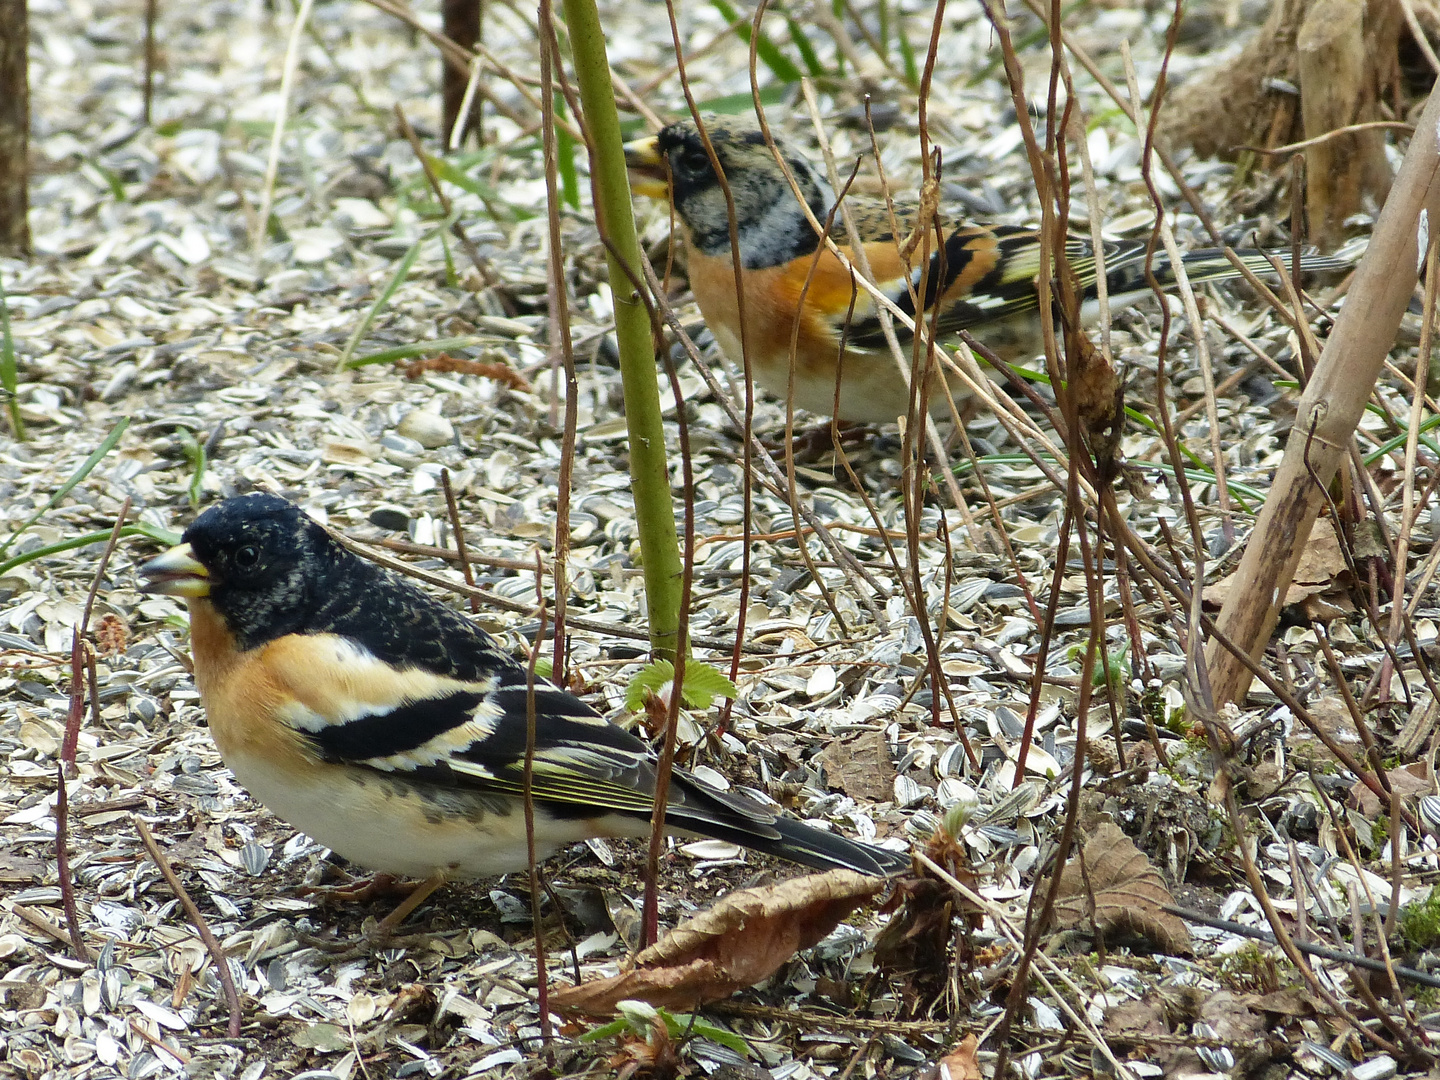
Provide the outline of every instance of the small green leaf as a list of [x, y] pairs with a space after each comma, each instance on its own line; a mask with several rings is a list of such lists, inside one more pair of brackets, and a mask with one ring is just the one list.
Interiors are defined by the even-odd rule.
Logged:
[[657, 1017], [664, 1026], [667, 1034], [674, 1040], [682, 1040], [686, 1035], [689, 1027], [681, 1021], [690, 1019], [686, 1017], [678, 1017], [661, 1008], [657, 1008]]
[[4, 289], [0, 285], [0, 387], [8, 406], [13, 433], [18, 441], [25, 442], [27, 437], [25, 426], [19, 410], [16, 354], [13, 345], [8, 306]]
[[177, 430], [177, 439], [191, 467], [192, 473], [188, 488], [188, 497], [192, 509], [198, 509], [200, 498], [203, 488], [203, 479], [207, 464], [207, 456], [204, 444], [197, 440], [190, 430], [182, 427]]
[[[733, 682], [715, 667], [702, 661], [691, 659], [686, 661], [682, 698], [687, 706], [697, 709], [708, 709], [717, 697], [736, 698], [737, 690]], [[656, 660], [637, 673], [627, 687], [626, 706], [632, 712], [640, 712], [645, 708], [646, 691], [657, 693], [674, 680], [674, 666], [668, 660]]]
[[656, 660], [642, 669], [630, 680], [626, 690], [626, 706], [629, 711], [638, 713], [644, 711], [647, 691], [656, 692], [673, 681], [674, 669], [672, 664], [665, 660]]
[[608, 1023], [601, 1025], [579, 1035], [578, 1040], [582, 1042], [592, 1042], [616, 1036], [629, 1029], [628, 1023], [623, 1019], [617, 1019]]
[[[567, 128], [556, 125], [556, 136], [557, 171], [561, 184], [562, 197], [567, 204], [578, 210], [580, 206], [580, 192], [576, 160], [577, 154], [576, 141]], [[566, 116], [564, 97], [558, 91], [554, 96], [555, 115], [558, 119]]]
[[685, 663], [683, 692], [684, 700], [693, 708], [708, 709], [716, 697], [734, 699], [737, 695], [737, 689], [734, 683], [714, 666], [704, 662], [691, 659]]
[[642, 1035], [648, 1035], [656, 1020], [660, 1018], [660, 1013], [655, 1007], [641, 1000], [627, 999], [616, 1003], [616, 1010], [634, 1031]]
[[545, 657], [538, 657], [535, 661], [535, 672], [537, 677], [541, 678], [550, 679], [553, 674], [553, 660]]
[[694, 1036], [702, 1037], [727, 1048], [738, 1054], [752, 1058], [756, 1056], [746, 1041], [737, 1034], [702, 1021], [692, 1021], [691, 1017], [685, 1014], [678, 1014], [673, 1018], [679, 1022]]

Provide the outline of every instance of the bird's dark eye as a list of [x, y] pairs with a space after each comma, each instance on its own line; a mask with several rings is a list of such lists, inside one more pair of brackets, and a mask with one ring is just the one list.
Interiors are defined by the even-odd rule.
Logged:
[[233, 560], [236, 567], [243, 570], [251, 569], [258, 565], [261, 557], [258, 548], [253, 545], [246, 545], [237, 549], [234, 554]]
[[710, 158], [703, 147], [687, 147], [678, 154], [676, 159], [673, 163], [681, 172], [693, 175], [701, 175], [712, 171]]

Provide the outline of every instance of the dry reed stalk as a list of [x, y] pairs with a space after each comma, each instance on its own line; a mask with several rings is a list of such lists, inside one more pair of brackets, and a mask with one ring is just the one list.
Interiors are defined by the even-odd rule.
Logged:
[[[1216, 622], [1221, 631], [1258, 660], [1278, 620], [1283, 600], [1330, 482], [1345, 454], [1374, 384], [1385, 361], [1418, 278], [1419, 229], [1423, 213], [1426, 232], [1440, 210], [1440, 94], [1432, 91], [1367, 251], [1357, 269], [1348, 296], [1301, 401], [1283, 460], [1240, 563], [1232, 589]], [[1212, 640], [1207, 650], [1206, 662], [1215, 707], [1243, 699], [1252, 677], [1243, 662]]]

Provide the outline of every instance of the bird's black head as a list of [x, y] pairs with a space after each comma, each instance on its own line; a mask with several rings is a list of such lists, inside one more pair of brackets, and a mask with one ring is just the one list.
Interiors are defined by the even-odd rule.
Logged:
[[[771, 246], [792, 258], [797, 245], [813, 250], [815, 242], [813, 229], [799, 212], [791, 186], [753, 117], [715, 117], [706, 119], [705, 128], [732, 195], [743, 260], [747, 266], [768, 266], [777, 257]], [[706, 254], [721, 254], [729, 249], [729, 220], [724, 192], [697, 126], [687, 119], [668, 125], [652, 138], [628, 145], [626, 158], [639, 182], [633, 184], [641, 194], [656, 193], [644, 180], [653, 179], [666, 167], [675, 209], [690, 231], [692, 241]], [[834, 197], [831, 188], [808, 159], [780, 139], [774, 144], [795, 180], [804, 200], [823, 223]]]
[[226, 500], [202, 513], [184, 532], [181, 545], [140, 567], [146, 591], [209, 599], [242, 648], [250, 648], [283, 635], [305, 630], [307, 620], [330, 596], [336, 582], [352, 580], [340, 570], [354, 559], [297, 505], [274, 495], [255, 493]]

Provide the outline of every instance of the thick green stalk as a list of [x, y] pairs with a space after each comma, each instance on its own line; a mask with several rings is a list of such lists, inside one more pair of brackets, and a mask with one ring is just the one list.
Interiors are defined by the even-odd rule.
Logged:
[[598, 225], [607, 242], [607, 261], [612, 292], [629, 439], [631, 476], [649, 614], [651, 648], [658, 656], [673, 657], [677, 644], [681, 582], [681, 564], [666, 459], [650, 319], [637, 291], [641, 262], [621, 135], [602, 28], [594, 0], [564, 0], [564, 8], [586, 129], [589, 134], [593, 196]]

